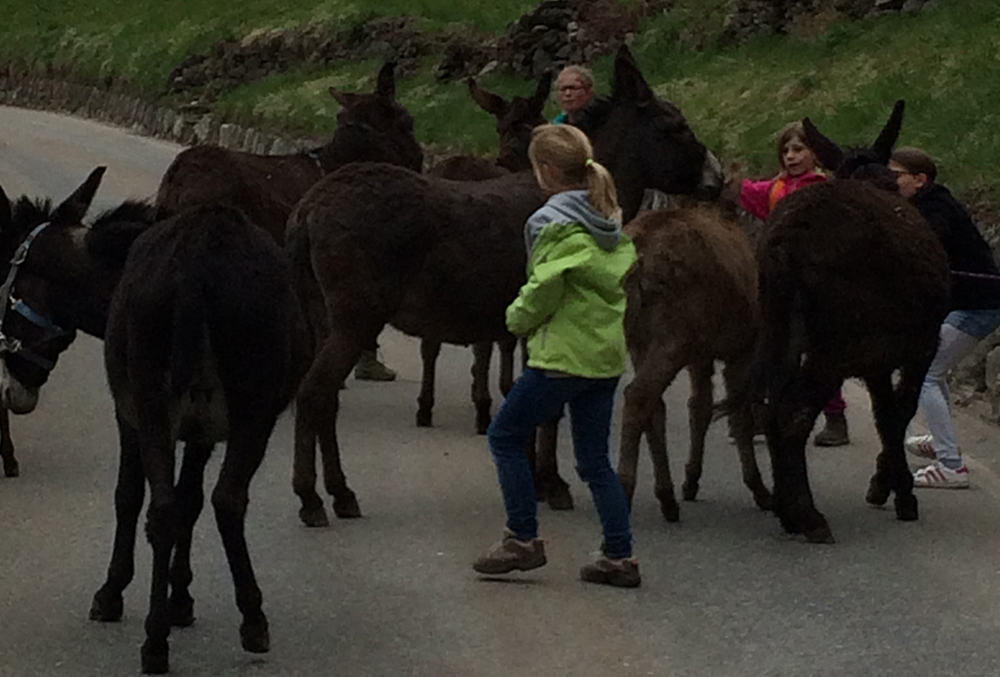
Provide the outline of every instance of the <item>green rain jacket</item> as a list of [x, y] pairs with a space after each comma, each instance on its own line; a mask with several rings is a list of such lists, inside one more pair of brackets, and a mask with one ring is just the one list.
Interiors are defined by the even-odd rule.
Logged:
[[515, 335], [528, 337], [528, 367], [588, 378], [610, 378], [620, 376], [626, 369], [627, 353], [623, 325], [627, 298], [622, 284], [636, 259], [635, 246], [622, 232], [620, 223], [605, 218], [591, 207], [585, 190], [559, 192], [528, 220], [525, 231], [526, 244], [529, 252], [528, 280], [506, 312], [507, 327]]

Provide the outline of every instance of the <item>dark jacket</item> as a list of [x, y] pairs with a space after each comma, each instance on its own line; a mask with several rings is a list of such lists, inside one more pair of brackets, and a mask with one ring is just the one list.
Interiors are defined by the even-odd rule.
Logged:
[[930, 224], [940, 239], [948, 256], [952, 273], [951, 310], [972, 310], [1000, 308], [1000, 279], [988, 279], [972, 277], [961, 273], [970, 273], [1000, 277], [1000, 271], [993, 257], [992, 251], [963, 205], [944, 187], [933, 182], [922, 187], [912, 199], [919, 211]]

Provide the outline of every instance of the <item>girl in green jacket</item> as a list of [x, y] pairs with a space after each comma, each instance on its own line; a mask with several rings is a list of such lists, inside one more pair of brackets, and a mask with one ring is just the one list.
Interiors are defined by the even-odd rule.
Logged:
[[578, 474], [588, 485], [605, 534], [600, 558], [580, 569], [584, 581], [634, 588], [642, 581], [633, 555], [628, 501], [609, 460], [608, 438], [617, 383], [626, 366], [627, 355], [623, 324], [626, 302], [623, 281], [636, 259], [635, 248], [622, 231], [615, 187], [609, 172], [593, 159], [592, 145], [580, 129], [567, 125], [543, 125], [534, 131], [529, 154], [538, 184], [551, 195], [546, 204], [529, 218], [525, 228], [525, 244], [529, 255], [528, 280], [507, 311], [507, 327], [513, 334], [528, 337], [528, 366], [508, 394], [488, 430], [489, 446], [497, 469], [508, 519], [503, 539], [472, 565], [478, 573], [493, 575], [534, 569], [546, 564], [543, 542], [538, 538], [537, 508], [532, 471], [525, 451], [530, 434], [540, 424], [555, 417], [568, 402]]

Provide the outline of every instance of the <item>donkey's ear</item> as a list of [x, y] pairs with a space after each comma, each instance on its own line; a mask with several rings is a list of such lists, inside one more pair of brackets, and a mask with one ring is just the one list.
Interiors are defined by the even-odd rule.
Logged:
[[1, 186], [0, 188], [0, 232], [4, 232], [11, 226], [12, 214], [10, 202]]
[[904, 100], [897, 100], [889, 118], [872, 147], [873, 150], [881, 163], [887, 165], [891, 157], [892, 151], [900, 133], [904, 114], [905, 104]]
[[480, 108], [498, 118], [502, 117], [507, 111], [509, 107], [509, 103], [500, 96], [483, 89], [478, 84], [475, 79], [470, 77], [467, 82], [470, 94], [473, 99]]
[[821, 133], [812, 121], [807, 117], [802, 120], [805, 136], [805, 142], [815, 153], [820, 163], [829, 171], [835, 172], [844, 161], [844, 152], [836, 143]]
[[539, 79], [534, 93], [529, 102], [533, 110], [538, 110], [540, 113], [544, 107], [545, 103], [550, 95], [552, 86], [552, 71], [546, 71]]
[[396, 64], [393, 60], [384, 64], [378, 75], [376, 93], [390, 99], [395, 99], [395, 70]]
[[614, 77], [612, 89], [612, 97], [618, 100], [633, 102], [640, 106], [646, 105], [654, 100], [654, 95], [627, 46], [622, 45], [616, 55], [614, 67]]
[[337, 89], [333, 87], [329, 87], [328, 91], [333, 98], [344, 108], [350, 108], [360, 100], [361, 95], [355, 93], [345, 92]]
[[84, 183], [56, 208], [52, 214], [51, 221], [54, 225], [75, 225], [81, 223], [92, 201], [106, 170], [103, 165], [93, 170]]

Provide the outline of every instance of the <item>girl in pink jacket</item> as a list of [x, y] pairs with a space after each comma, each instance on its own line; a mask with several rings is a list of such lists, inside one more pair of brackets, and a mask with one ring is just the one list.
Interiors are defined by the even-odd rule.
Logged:
[[[816, 171], [818, 162], [813, 149], [807, 144], [802, 122], [792, 122], [781, 131], [778, 141], [778, 152], [781, 171], [774, 179], [759, 181], [744, 180], [741, 189], [740, 202], [744, 210], [765, 221], [776, 204], [787, 195], [806, 186], [828, 180], [826, 176]], [[840, 389], [824, 407], [825, 427], [813, 440], [816, 446], [838, 446], [850, 444], [845, 413], [846, 403]]]

